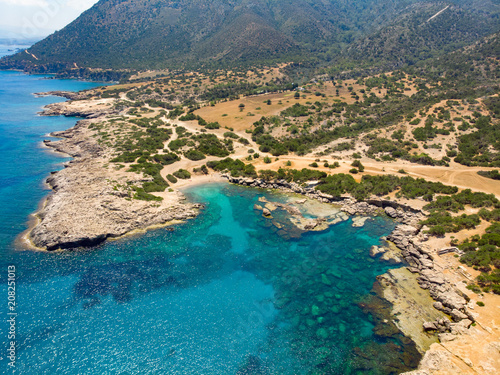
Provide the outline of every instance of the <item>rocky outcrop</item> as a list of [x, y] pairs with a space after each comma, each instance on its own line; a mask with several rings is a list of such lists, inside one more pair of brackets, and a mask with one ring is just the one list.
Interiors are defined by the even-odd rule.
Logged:
[[89, 107], [77, 105], [72, 105], [71, 106], [72, 102], [65, 102], [61, 103], [48, 104], [40, 114], [42, 116], [55, 116], [78, 117], [89, 119], [94, 119], [110, 115], [117, 115], [121, 112], [113, 107], [108, 107], [97, 110], [93, 107]]
[[[467, 310], [468, 297], [449, 283], [447, 281], [439, 271], [435, 270], [432, 251], [423, 243], [425, 236], [421, 232], [421, 228], [407, 225], [399, 225], [387, 239], [392, 242], [401, 249], [403, 256], [408, 264], [411, 271], [419, 274], [417, 279], [420, 287], [429, 291], [430, 295], [435, 301], [434, 308], [450, 316], [455, 323], [459, 323], [462, 321], [474, 321], [473, 314]], [[440, 332], [452, 332], [456, 325], [439, 322], [426, 322], [422, 328], [427, 331], [434, 330]]]
[[71, 100], [79, 100], [88, 99], [90, 96], [88, 91], [75, 92], [69, 91], [51, 91], [47, 92], [43, 92], [35, 93], [32, 95], [39, 96], [56, 96], [65, 98]]
[[396, 202], [380, 199], [371, 199], [364, 202], [359, 202], [349, 196], [336, 197], [316, 190], [317, 182], [302, 185], [294, 182], [289, 182], [285, 180], [276, 180], [268, 181], [260, 178], [238, 177], [233, 177], [227, 174], [221, 175], [232, 183], [244, 186], [269, 189], [276, 189], [288, 193], [294, 193], [303, 195], [309, 198], [317, 200], [324, 203], [336, 203], [342, 206], [341, 210], [350, 215], [370, 216], [387, 215], [399, 222], [411, 225], [416, 225], [421, 221], [424, 216], [422, 212], [409, 206], [400, 204]]

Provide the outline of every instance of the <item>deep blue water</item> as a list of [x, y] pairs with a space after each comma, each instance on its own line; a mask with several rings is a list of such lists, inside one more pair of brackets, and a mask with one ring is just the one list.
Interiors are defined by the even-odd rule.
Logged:
[[[2, 328], [0, 340], [2, 344], [0, 373], [39, 374], [313, 374], [384, 373], [375, 366], [366, 371], [353, 353], [369, 346], [384, 344], [384, 340], [372, 334], [373, 320], [357, 306], [369, 294], [376, 277], [392, 266], [368, 256], [369, 249], [393, 229], [395, 223], [381, 218], [371, 221], [362, 229], [352, 228], [351, 221], [339, 224], [321, 233], [298, 233], [287, 227], [279, 229], [252, 208], [261, 195], [273, 200], [285, 200], [280, 194], [220, 184], [192, 188], [185, 192], [191, 200], [207, 204], [198, 218], [176, 227], [174, 231], [157, 230], [90, 249], [53, 253], [27, 251], [16, 245], [15, 238], [27, 228], [27, 219], [47, 192], [42, 183], [50, 171], [60, 168], [65, 159], [46, 151], [40, 146], [47, 133], [72, 127], [76, 119], [39, 117], [35, 114], [46, 104], [62, 100], [58, 98], [35, 98], [31, 92], [58, 90], [78, 90], [93, 87], [95, 83], [46, 79], [15, 72], [0, 72], [0, 216], [1, 280]], [[16, 335], [17, 355], [15, 372], [8, 368], [6, 355], [7, 339], [7, 300], [6, 281], [8, 265], [15, 265], [17, 286]], [[395, 351], [401, 350], [397, 340], [390, 338]], [[286, 223], [287, 218], [276, 213], [276, 220]]]

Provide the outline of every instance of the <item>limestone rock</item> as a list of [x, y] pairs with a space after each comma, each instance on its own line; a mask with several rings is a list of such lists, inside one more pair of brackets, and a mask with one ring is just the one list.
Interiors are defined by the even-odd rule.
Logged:
[[388, 216], [392, 218], [396, 218], [397, 216], [397, 211], [392, 207], [389, 206], [385, 208], [385, 212]]
[[437, 327], [435, 323], [433, 322], [424, 322], [423, 325], [423, 329], [426, 331], [430, 331], [437, 330]]
[[463, 310], [466, 304], [467, 303], [465, 299], [453, 291], [449, 291], [449, 292], [444, 293], [439, 296], [438, 299], [443, 305], [452, 309]]
[[468, 320], [468, 316], [462, 312], [456, 309], [452, 309], [451, 313], [450, 314], [454, 321], [460, 321], [466, 319]]
[[386, 252], [388, 250], [382, 247], [380, 247], [373, 245], [370, 250], [370, 255], [371, 257], [375, 257], [379, 254], [382, 254]]
[[369, 217], [354, 217], [352, 221], [353, 221], [352, 227], [357, 227], [360, 228], [365, 226], [366, 221], [370, 219]]

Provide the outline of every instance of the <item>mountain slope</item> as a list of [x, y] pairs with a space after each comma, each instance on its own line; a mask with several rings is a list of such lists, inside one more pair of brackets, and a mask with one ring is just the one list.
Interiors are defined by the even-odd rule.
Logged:
[[[0, 60], [0, 68], [28, 68], [40, 71], [57, 71], [62, 69], [79, 67], [125, 69], [160, 69], [172, 67], [249, 63], [263, 61], [325, 58], [329, 61], [334, 60], [345, 50], [347, 57], [355, 60], [372, 59], [392, 61], [406, 60], [401, 55], [417, 58], [428, 49], [443, 50], [460, 42], [469, 42], [498, 30], [498, 6], [490, 0], [454, 0], [450, 2], [411, 0], [359, 0], [349, 2], [338, 0], [101, 0], [68, 26], [31, 47], [28, 51]], [[451, 9], [425, 27], [419, 27], [429, 14], [451, 4]], [[446, 29], [434, 32], [446, 16], [454, 29], [450, 35], [446, 35]], [[410, 47], [401, 48], [409, 43]]]
[[472, 11], [466, 7], [461, 7], [451, 3], [442, 1], [440, 2], [415, 4], [407, 9], [407, 12], [398, 17], [392, 22], [370, 35], [359, 39], [348, 47], [348, 55], [355, 60], [364, 60], [375, 65], [387, 65], [388, 69], [396, 68], [404, 64], [413, 64], [417, 61], [438, 56], [457, 49], [478, 40], [482, 37], [498, 31], [498, 23], [488, 16], [488, 12], [478, 11]]

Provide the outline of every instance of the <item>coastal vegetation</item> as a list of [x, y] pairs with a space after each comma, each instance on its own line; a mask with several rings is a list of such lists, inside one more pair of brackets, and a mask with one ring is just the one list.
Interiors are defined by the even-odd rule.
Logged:
[[498, 170], [493, 170], [491, 171], [480, 171], [477, 173], [481, 176], [489, 178], [496, 180], [500, 180], [500, 174]]

